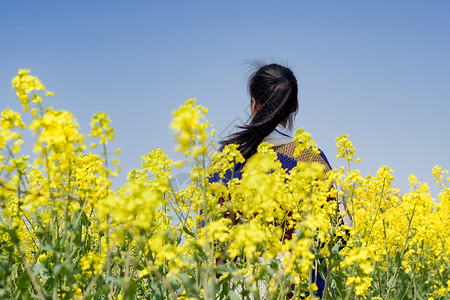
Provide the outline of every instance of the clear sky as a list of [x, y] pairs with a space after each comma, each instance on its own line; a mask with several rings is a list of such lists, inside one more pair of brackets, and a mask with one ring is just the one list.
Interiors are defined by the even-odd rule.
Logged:
[[127, 170], [139, 166], [141, 156], [156, 148], [161, 148], [174, 158], [174, 141], [169, 126], [172, 111], [189, 98], [198, 98], [198, 103], [209, 108], [208, 118], [220, 136], [236, 118], [246, 120], [249, 100], [246, 88], [248, 72], [247, 60], [254, 58], [287, 62], [298, 78], [300, 107], [294, 128], [306, 127], [335, 168], [345, 162], [336, 159], [335, 136], [348, 133], [362, 162], [359, 166], [363, 174], [374, 174], [381, 165], [389, 165], [395, 172], [396, 184], [406, 193], [409, 174], [414, 173], [422, 181], [428, 182], [434, 193], [437, 189], [431, 171], [435, 164], [450, 169], [449, 138], [450, 89], [450, 1], [440, 1], [210, 1], [0, 1], [0, 110], [9, 107], [19, 110], [19, 104], [11, 87], [11, 80], [20, 68], [30, 68], [55, 95], [48, 104], [74, 113], [85, 133], [89, 133], [89, 122], [92, 115], [100, 110], [109, 113], [116, 130], [116, 142], [112, 145], [123, 149], [119, 158], [123, 171], [119, 181], [123, 181]]

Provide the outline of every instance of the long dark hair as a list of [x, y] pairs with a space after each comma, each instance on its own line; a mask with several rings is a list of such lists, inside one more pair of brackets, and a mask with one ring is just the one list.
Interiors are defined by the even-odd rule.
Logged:
[[296, 78], [293, 73], [289, 68], [276, 64], [267, 64], [263, 65], [259, 64], [257, 70], [249, 77], [248, 87], [251, 98], [256, 100], [256, 108], [251, 117], [250, 121], [247, 125], [239, 126], [242, 130], [231, 135], [226, 140], [219, 142], [223, 145], [232, 144], [239, 144], [239, 149], [245, 159], [251, 157], [256, 151], [258, 146], [266, 136], [272, 132], [280, 122], [287, 120], [288, 128], [292, 129], [292, 120], [298, 108], [298, 87]]

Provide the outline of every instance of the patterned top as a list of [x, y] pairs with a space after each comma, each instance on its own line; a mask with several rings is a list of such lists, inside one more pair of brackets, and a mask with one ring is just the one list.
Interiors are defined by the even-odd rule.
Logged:
[[[294, 157], [294, 152], [296, 143], [292, 141], [292, 142], [285, 144], [279, 145], [272, 148], [277, 154], [278, 159], [282, 165], [282, 168], [288, 171], [292, 169], [296, 166], [298, 161], [307, 162], [319, 162], [325, 166], [324, 173], [326, 173], [332, 169], [324, 153], [321, 150], [319, 156], [310, 149], [306, 149], [302, 151], [298, 157]], [[239, 163], [235, 165], [233, 177], [241, 179], [242, 174], [242, 170], [245, 163]], [[233, 172], [231, 170], [227, 170], [225, 174], [224, 183], [226, 183], [233, 178], [232, 177]], [[216, 173], [210, 178], [210, 182], [215, 182], [222, 181], [218, 173]], [[219, 151], [222, 151], [223, 147], [221, 147]]]
[[290, 143], [273, 147], [273, 149], [277, 154], [278, 158], [282, 165], [284, 169], [290, 170], [296, 166], [298, 161], [307, 162], [316, 162], [320, 163], [325, 166], [324, 173], [326, 173], [332, 169], [324, 153], [321, 150], [319, 156], [310, 149], [306, 149], [302, 151], [298, 157], [294, 157], [294, 152], [296, 145], [295, 141]]

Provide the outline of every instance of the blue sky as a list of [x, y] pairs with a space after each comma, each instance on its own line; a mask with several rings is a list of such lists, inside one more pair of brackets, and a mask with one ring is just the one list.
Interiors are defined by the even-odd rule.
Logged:
[[406, 193], [409, 174], [414, 173], [422, 181], [428, 182], [433, 191], [437, 191], [431, 171], [435, 164], [450, 169], [449, 145], [450, 74], [450, 1], [161, 1], [0, 1], [0, 109], [9, 108], [20, 109], [10, 82], [19, 68], [30, 68], [55, 95], [47, 104], [73, 112], [84, 131], [88, 134], [91, 115], [99, 111], [109, 112], [116, 130], [116, 142], [111, 146], [123, 148], [119, 159], [124, 170], [118, 181], [122, 181], [127, 170], [139, 166], [141, 156], [156, 148], [161, 148], [174, 158], [181, 157], [173, 153], [174, 143], [169, 126], [172, 111], [189, 98], [198, 98], [198, 103], [209, 108], [208, 118], [220, 136], [236, 118], [246, 120], [249, 99], [245, 86], [249, 70], [246, 61], [255, 58], [288, 63], [298, 78], [300, 107], [294, 128], [306, 127], [335, 168], [344, 163], [336, 159], [335, 137], [345, 133], [350, 135], [362, 163], [358, 166], [364, 174], [374, 174], [381, 165], [389, 165], [395, 172], [396, 184]]

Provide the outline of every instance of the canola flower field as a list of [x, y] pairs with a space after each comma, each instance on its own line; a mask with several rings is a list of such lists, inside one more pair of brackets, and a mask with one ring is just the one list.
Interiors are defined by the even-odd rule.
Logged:
[[[23, 107], [23, 113], [5, 108], [1, 114], [0, 147], [0, 299], [317, 299], [318, 277], [326, 283], [321, 299], [450, 299], [450, 195], [448, 171], [436, 165], [432, 171], [441, 189], [438, 200], [431, 197], [427, 184], [410, 175], [410, 190], [401, 192], [393, 185], [392, 169], [382, 166], [375, 176], [363, 176], [354, 167], [359, 160], [346, 134], [337, 138], [338, 155], [346, 166], [324, 174], [322, 165], [312, 162], [301, 162], [288, 173], [281, 166], [270, 144], [262, 143], [257, 153], [246, 162], [241, 179], [233, 179], [226, 185], [219, 182], [210, 183], [208, 179], [212, 174], [223, 174], [244, 159], [234, 145], [229, 145], [220, 152], [210, 153], [214, 132], [204, 117], [208, 110], [189, 100], [174, 112], [171, 126], [180, 152], [185, 154], [185, 161], [173, 161], [158, 148], [141, 157], [143, 167], [128, 172], [127, 183], [114, 191], [110, 180], [119, 173], [117, 158], [120, 151], [108, 149], [108, 142], [115, 139], [108, 114], [100, 113], [93, 115], [89, 136], [98, 142], [88, 147], [78, 124], [70, 112], [45, 106], [45, 98], [54, 95], [28, 70], [21, 70], [11, 82]], [[184, 165], [191, 166], [191, 185], [176, 191], [171, 186], [172, 172]], [[305, 130], [295, 132], [296, 154], [317, 151], [316, 144]], [[31, 134], [35, 140], [32, 154], [23, 153], [23, 134]], [[347, 202], [350, 225], [343, 222], [345, 214], [337, 209], [337, 202]], [[23, 123], [22, 114], [28, 114], [29, 124]]]

